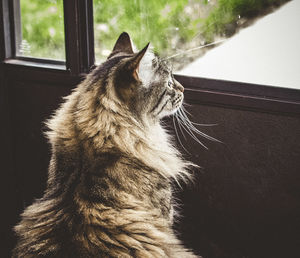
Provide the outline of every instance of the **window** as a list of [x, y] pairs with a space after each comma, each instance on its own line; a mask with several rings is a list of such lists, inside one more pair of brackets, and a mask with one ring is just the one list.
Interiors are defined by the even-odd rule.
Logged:
[[[290, 1], [279, 8], [269, 5], [268, 9], [275, 7], [275, 11], [257, 21], [254, 25], [258, 25], [266, 19], [283, 11], [288, 10], [284, 15], [284, 23], [281, 19], [267, 35], [259, 35], [252, 39], [264, 46], [265, 50], [245, 48], [241, 50], [257, 61], [257, 65], [253, 65], [238, 54], [240, 63], [235, 60], [235, 56], [215, 56], [211, 58], [217, 63], [208, 63], [207, 58], [231, 44], [236, 36], [240, 36], [255, 26], [244, 28], [248, 22], [252, 22], [257, 15], [242, 6], [248, 12], [226, 14], [221, 9], [221, 14], [217, 12], [222, 4], [230, 3], [277, 3], [281, 4], [287, 0], [260, 1], [254, 0], [219, 1], [213, 0], [208, 1], [170, 0], [157, 1], [151, 0], [136, 0], [131, 4], [125, 1], [109, 0], [47, 0], [43, 1], [33, 0], [2, 0], [0, 8], [2, 19], [0, 26], [1, 60], [4, 66], [14, 71], [22, 68], [23, 75], [31, 78], [58, 81], [64, 77], [64, 81], [77, 82], [81, 80], [81, 75], [88, 72], [93, 67], [95, 56], [98, 63], [104, 60], [110, 52], [116, 39], [122, 31], [127, 31], [139, 49], [150, 41], [156, 52], [173, 63], [176, 78], [186, 87], [186, 97], [194, 101], [216, 105], [228, 105], [249, 108], [261, 108], [268, 111], [300, 113], [299, 108], [300, 91], [289, 87], [299, 86], [300, 80], [297, 70], [299, 66], [299, 51], [290, 50], [299, 45], [299, 33], [296, 27], [299, 22], [299, 15], [295, 15], [299, 9], [299, 1]], [[269, 50], [270, 43], [265, 43], [263, 39], [280, 30], [284, 32], [270, 45], [277, 47], [286, 46], [284, 50], [278, 50], [278, 62], [271, 66], [263, 63], [261, 57], [265, 57], [269, 60], [273, 55]], [[260, 77], [264, 79], [266, 74], [271, 75], [271, 79], [281, 76], [283, 80], [257, 81], [254, 71], [260, 71]], [[232, 77], [223, 75], [226, 70], [231, 69]], [[294, 28], [293, 34], [284, 34], [290, 31], [287, 27]], [[238, 46], [233, 45], [234, 51], [239, 52]], [[223, 61], [224, 67], [216, 67]], [[245, 80], [241, 75], [247, 75], [249, 79]], [[231, 37], [239, 28], [240, 32]], [[290, 84], [287, 79], [295, 80]], [[286, 86], [290, 89], [281, 89]], [[212, 45], [217, 46], [211, 50]], [[277, 88], [268, 86], [281, 86]], [[241, 68], [237, 72], [236, 67]]]
[[[131, 4], [125, 1], [101, 0], [94, 0], [94, 19], [96, 54], [96, 59], [99, 64], [109, 55], [115, 40], [122, 31], [127, 31], [132, 37], [134, 42], [140, 48], [150, 41], [157, 52], [163, 57], [171, 61], [177, 74], [195, 77], [201, 77], [274, 86], [300, 88], [300, 74], [298, 70], [300, 63], [300, 53], [297, 48], [300, 43], [300, 33], [297, 27], [300, 21], [299, 14], [300, 4], [297, 0], [281, 6], [286, 0], [260, 1], [249, 1], [245, 0], [235, 1], [189, 1], [185, 0], [177, 1], [173, 0], [161, 1], [138, 0]], [[286, 39], [293, 43], [287, 48]], [[214, 50], [209, 49], [216, 45]]]
[[[64, 28], [63, 11], [63, 0], [45, 0], [41, 1], [31, 0], [19, 0], [20, 8], [20, 16], [16, 18], [16, 25], [20, 27], [16, 31], [16, 56], [41, 58], [61, 60], [65, 60]], [[19, 20], [20, 24], [17, 24]]]
[[[110, 53], [112, 47], [121, 32], [125, 31], [129, 33], [137, 47], [141, 48], [150, 42], [157, 53], [162, 57], [167, 58], [186, 49], [200, 45], [199, 36], [200, 14], [208, 10], [209, 6], [202, 3], [204, 1], [170, 0], [166, 1], [144, 0], [138, 0], [131, 4], [127, 1], [107, 0], [94, 0], [94, 19], [96, 60], [99, 62], [105, 59]], [[173, 60], [174, 68], [182, 67], [182, 56]]]
[[250, 18], [248, 19], [239, 18], [238, 22], [246, 24], [250, 22], [254, 23], [242, 29], [236, 34], [211, 51], [209, 51], [201, 58], [195, 60], [180, 71], [180, 75], [195, 76], [233, 81], [237, 81], [265, 85], [294, 88], [300, 89], [300, 75], [299, 71], [300, 63], [300, 53], [299, 49], [300, 41], [300, 32], [299, 28], [300, 20], [300, 1], [292, 1], [277, 8], [270, 13], [257, 19]]

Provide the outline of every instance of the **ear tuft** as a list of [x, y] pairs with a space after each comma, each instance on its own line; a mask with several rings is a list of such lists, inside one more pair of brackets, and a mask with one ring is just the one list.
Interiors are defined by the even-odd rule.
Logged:
[[131, 58], [129, 62], [128, 67], [133, 73], [134, 78], [138, 80], [138, 70], [140, 62], [145, 54], [150, 44], [150, 41], [145, 47]]
[[121, 33], [117, 41], [116, 42], [114, 47], [112, 53], [117, 52], [124, 52], [129, 54], [133, 54], [134, 53], [133, 51], [131, 39], [128, 33], [126, 32], [122, 32], [124, 33]]
[[143, 49], [136, 54], [135, 55], [130, 61], [130, 68], [131, 68], [135, 69], [139, 67], [138, 66], [141, 60], [145, 54], [149, 46], [150, 42], [143, 48]]

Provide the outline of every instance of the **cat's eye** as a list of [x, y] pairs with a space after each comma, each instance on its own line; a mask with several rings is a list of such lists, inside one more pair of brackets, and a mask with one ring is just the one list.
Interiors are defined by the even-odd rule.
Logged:
[[173, 86], [173, 85], [172, 81], [168, 81], [168, 85], [171, 89]]

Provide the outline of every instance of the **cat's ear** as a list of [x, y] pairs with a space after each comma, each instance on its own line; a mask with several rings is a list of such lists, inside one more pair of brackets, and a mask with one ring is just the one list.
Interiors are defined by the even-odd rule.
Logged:
[[150, 43], [148, 43], [142, 50], [137, 53], [136, 53], [129, 58], [126, 58], [126, 61], [120, 66], [120, 70], [116, 73], [116, 76], [118, 76], [116, 91], [122, 101], [128, 102], [135, 93], [136, 91], [135, 92], [136, 85], [140, 85], [139, 83], [137, 84], [136, 82], [141, 82], [142, 80], [143, 79], [139, 77], [139, 72], [138, 72], [141, 60], [142, 60], [148, 48]]
[[132, 44], [129, 34], [126, 32], [121, 33], [121, 34], [116, 42], [114, 47], [112, 53], [118, 52], [122, 52], [130, 54], [134, 54]]
[[128, 61], [127, 66], [128, 70], [132, 73], [133, 77], [137, 80], [139, 80], [138, 72], [140, 63], [146, 52], [149, 46], [150, 42], [142, 49], [142, 50], [137, 53]]

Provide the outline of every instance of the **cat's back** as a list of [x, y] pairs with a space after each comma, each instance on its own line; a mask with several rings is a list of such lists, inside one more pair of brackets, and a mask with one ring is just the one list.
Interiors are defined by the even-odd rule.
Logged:
[[[139, 160], [134, 157], [125, 154], [115, 149], [96, 154], [93, 158], [81, 156], [85, 161], [78, 171], [79, 164], [75, 162], [68, 166], [63, 166], [65, 174], [70, 174], [68, 179], [63, 182], [59, 180], [48, 188], [44, 196], [24, 211], [21, 223], [14, 228], [21, 238], [14, 252], [14, 257], [95, 257], [99, 256], [103, 257], [110, 252], [122, 253], [130, 255], [126, 246], [122, 247], [122, 241], [133, 241], [132, 238], [126, 240], [127, 234], [130, 230], [128, 225], [136, 225], [136, 231], [143, 230], [147, 223], [154, 223], [151, 221], [159, 221], [162, 227], [169, 227], [172, 207], [171, 202], [171, 193], [169, 181]], [[58, 164], [53, 164], [53, 168], [63, 168]], [[59, 162], [59, 158], [54, 161]], [[60, 190], [64, 187], [64, 191]]]

